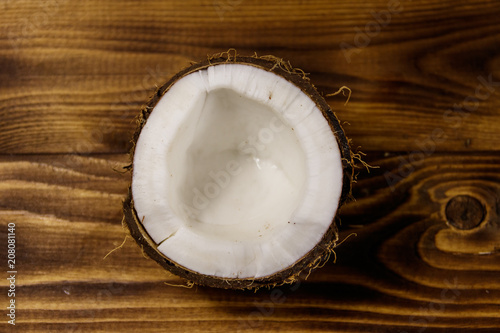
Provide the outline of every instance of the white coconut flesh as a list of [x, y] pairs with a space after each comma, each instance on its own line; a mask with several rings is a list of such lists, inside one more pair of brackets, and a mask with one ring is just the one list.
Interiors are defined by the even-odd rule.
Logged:
[[342, 168], [340, 151], [335, 137], [328, 123], [315, 103], [295, 85], [274, 73], [250, 65], [236, 64], [218, 64], [187, 75], [180, 79], [167, 91], [154, 108], [141, 132], [135, 148], [133, 167], [132, 193], [137, 216], [161, 253], [175, 263], [197, 273], [224, 278], [260, 278], [274, 274], [293, 265], [315, 247], [327, 231], [336, 214], [342, 188]]

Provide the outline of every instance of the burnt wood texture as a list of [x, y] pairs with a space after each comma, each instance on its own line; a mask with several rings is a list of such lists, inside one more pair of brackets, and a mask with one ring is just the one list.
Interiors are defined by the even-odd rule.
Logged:
[[[10, 301], [7, 259], [8, 224], [16, 223], [16, 326], [10, 325], [4, 313], [0, 326], [2, 332], [404, 332], [500, 332], [500, 15], [500, 1], [451, 0], [290, 1], [213, 0], [205, 1], [129, 1], [5, 0], [0, 3], [0, 227], [2, 274], [0, 305], [5, 310]], [[130, 139], [136, 127], [135, 118], [154, 91], [183, 67], [234, 47], [240, 55], [274, 55], [305, 71], [340, 119], [355, 152], [365, 152], [364, 160], [375, 168], [357, 167], [352, 201], [341, 209], [340, 244], [324, 267], [311, 273], [307, 280], [258, 292], [191, 287], [147, 258], [122, 227], [122, 202], [126, 197], [131, 175], [122, 168], [129, 164]], [[329, 95], [346, 85], [353, 91], [348, 104], [343, 94]]]

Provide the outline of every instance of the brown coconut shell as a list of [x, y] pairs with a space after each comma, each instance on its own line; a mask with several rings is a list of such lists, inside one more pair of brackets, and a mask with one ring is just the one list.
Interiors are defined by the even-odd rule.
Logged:
[[[128, 195], [123, 204], [123, 209], [126, 223], [131, 235], [140, 246], [145, 254], [155, 261], [168, 271], [187, 280], [192, 284], [229, 289], [257, 289], [263, 287], [271, 287], [296, 281], [303, 272], [309, 273], [328, 259], [338, 240], [337, 215], [333, 220], [329, 228], [318, 244], [292, 266], [268, 276], [250, 279], [224, 278], [197, 273], [168, 258], [158, 251], [157, 246], [144, 228], [135, 211], [131, 188], [129, 188]], [[213, 56], [204, 61], [193, 64], [173, 76], [170, 80], [160, 87], [143, 108], [138, 118], [138, 125], [132, 139], [133, 147], [130, 152], [131, 164], [128, 169], [132, 170], [135, 144], [153, 109], [163, 95], [181, 78], [192, 73], [218, 64], [227, 63], [243, 64], [253, 66], [271, 72], [284, 78], [298, 87], [315, 102], [327, 120], [337, 140], [342, 155], [343, 177], [343, 184], [340, 202], [331, 204], [338, 204], [339, 208], [350, 197], [354, 168], [353, 159], [354, 155], [351, 151], [348, 140], [338, 119], [326, 101], [311, 83], [303, 71], [292, 67], [289, 63], [273, 56], [238, 56], [229, 51]]]

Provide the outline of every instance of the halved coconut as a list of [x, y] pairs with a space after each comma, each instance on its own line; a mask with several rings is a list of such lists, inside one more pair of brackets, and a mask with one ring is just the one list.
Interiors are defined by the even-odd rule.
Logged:
[[192, 66], [182, 71], [160, 88], [143, 110], [134, 139], [132, 184], [124, 206], [126, 221], [132, 235], [148, 255], [169, 271], [197, 284], [218, 287], [239, 289], [275, 285], [294, 281], [302, 271], [312, 269], [329, 255], [337, 240], [336, 216], [339, 207], [350, 191], [352, 176], [352, 158], [348, 143], [340, 124], [328, 105], [301, 71], [294, 70], [281, 60], [270, 58], [220, 56]]

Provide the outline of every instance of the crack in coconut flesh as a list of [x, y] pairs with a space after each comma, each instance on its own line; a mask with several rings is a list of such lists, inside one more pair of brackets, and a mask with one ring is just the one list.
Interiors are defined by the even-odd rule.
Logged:
[[[125, 204], [126, 219], [134, 239], [145, 246], [146, 253], [172, 272], [198, 284], [228, 288], [251, 288], [286, 282], [328, 255], [337, 238], [335, 218], [345, 187], [343, 156], [347, 142], [336, 119], [332, 130], [331, 117], [325, 117], [324, 105], [310, 98], [314, 89], [305, 78], [282, 69], [271, 61], [252, 58], [245, 62], [212, 62], [184, 72], [161, 89], [145, 115], [136, 137], [131, 192]], [[308, 86], [309, 94], [288, 78]], [[340, 147], [334, 131], [346, 142]], [[279, 69], [272, 71], [271, 64]]]

